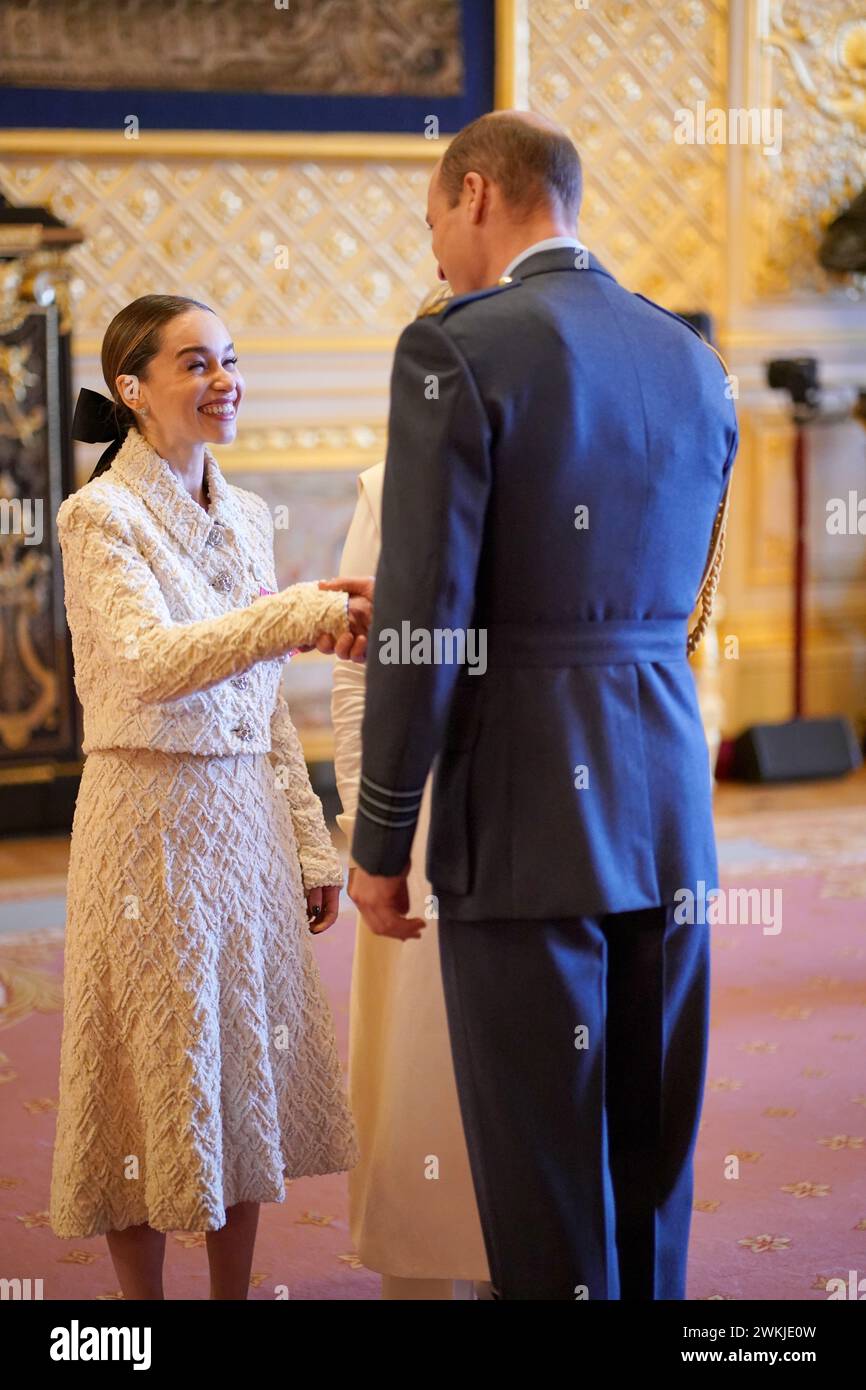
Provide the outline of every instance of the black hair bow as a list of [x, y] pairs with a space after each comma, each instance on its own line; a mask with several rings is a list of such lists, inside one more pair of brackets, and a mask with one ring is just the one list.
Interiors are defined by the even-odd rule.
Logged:
[[109, 445], [100, 458], [88, 482], [108, 469], [124, 441], [129, 428], [118, 421], [116, 403], [104, 395], [86, 388], [80, 388], [72, 425], [72, 437], [77, 440], [90, 443], [109, 441]]

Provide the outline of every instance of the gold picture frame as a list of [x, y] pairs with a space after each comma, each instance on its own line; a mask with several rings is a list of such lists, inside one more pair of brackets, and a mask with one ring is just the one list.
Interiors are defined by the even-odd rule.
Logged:
[[[435, 161], [441, 152], [440, 142], [421, 135], [340, 132], [296, 133], [171, 130], [142, 131], [136, 140], [126, 140], [119, 132], [93, 129], [65, 130], [34, 128], [8, 129], [0, 129], [0, 154], [56, 155], [69, 158], [107, 155], [132, 158], [149, 157], [300, 159], [328, 160]], [[527, 0], [495, 0], [494, 89], [495, 110], [526, 105]]]

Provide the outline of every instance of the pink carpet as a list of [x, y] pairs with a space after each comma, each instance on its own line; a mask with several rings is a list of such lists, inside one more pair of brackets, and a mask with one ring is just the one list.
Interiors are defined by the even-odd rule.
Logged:
[[[105, 1238], [59, 1240], [47, 1224], [48, 1190], [55, 1121], [61, 1018], [62, 936], [55, 930], [0, 934], [0, 985], [5, 992], [5, 1004], [0, 1010], [0, 1201], [0, 1277], [43, 1278], [44, 1299], [107, 1299], [120, 1298]], [[379, 1299], [381, 1279], [358, 1263], [350, 1243], [345, 1174], [287, 1181], [284, 1202], [262, 1205], [252, 1276], [251, 1299], [273, 1300], [276, 1285], [285, 1285], [292, 1300]], [[355, 911], [351, 908], [314, 946], [334, 1014], [341, 1058], [347, 1064], [348, 998]], [[209, 1296], [205, 1234], [173, 1233], [166, 1238], [165, 1295], [173, 1299], [205, 1299]]]
[[[697, 1150], [688, 1297], [694, 1299], [825, 1300], [828, 1278], [866, 1277], [866, 811], [855, 808], [818, 813], [794, 812], [746, 817], [719, 837], [725, 887], [781, 889], [781, 931], [766, 935], [761, 925], [713, 926], [711, 1035], [706, 1094]], [[739, 1177], [725, 1177], [734, 1167], [728, 1156], [738, 1159]]]
[[[760, 925], [713, 926], [713, 1013], [708, 1082], [698, 1149], [688, 1294], [691, 1299], [824, 1300], [830, 1277], [866, 1276], [866, 818], [860, 810], [754, 818], [720, 839], [727, 886], [782, 889], [781, 932], [766, 934]], [[104, 1238], [61, 1241], [47, 1227], [48, 1184], [56, 1107], [63, 934], [58, 926], [16, 925], [16, 903], [0, 901], [0, 1096], [3, 1118], [0, 1142], [0, 1277], [43, 1278], [45, 1299], [111, 1299], [119, 1296]], [[349, 1239], [344, 1175], [289, 1182], [284, 1203], [262, 1206], [251, 1298], [272, 1300], [276, 1285], [286, 1285], [292, 1299], [378, 1299], [380, 1278], [357, 1264]], [[351, 909], [316, 945], [345, 1065], [353, 926]], [[205, 1236], [179, 1233], [168, 1237], [165, 1289], [169, 1298], [207, 1298]]]

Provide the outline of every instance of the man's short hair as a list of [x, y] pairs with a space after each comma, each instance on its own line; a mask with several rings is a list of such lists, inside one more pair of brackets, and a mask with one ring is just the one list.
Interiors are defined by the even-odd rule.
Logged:
[[548, 205], [558, 205], [567, 217], [577, 219], [582, 196], [582, 169], [578, 151], [566, 133], [554, 125], [521, 118], [518, 113], [487, 113], [470, 123], [453, 138], [442, 159], [439, 174], [440, 185], [453, 208], [460, 199], [465, 174], [473, 171], [498, 184], [507, 203], [519, 215], [528, 216]]

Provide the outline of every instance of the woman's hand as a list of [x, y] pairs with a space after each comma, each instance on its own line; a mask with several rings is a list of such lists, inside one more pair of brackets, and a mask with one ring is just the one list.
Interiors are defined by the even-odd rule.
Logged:
[[306, 894], [309, 928], [312, 934], [319, 934], [329, 928], [338, 917], [341, 885], [327, 885], [309, 890]]

